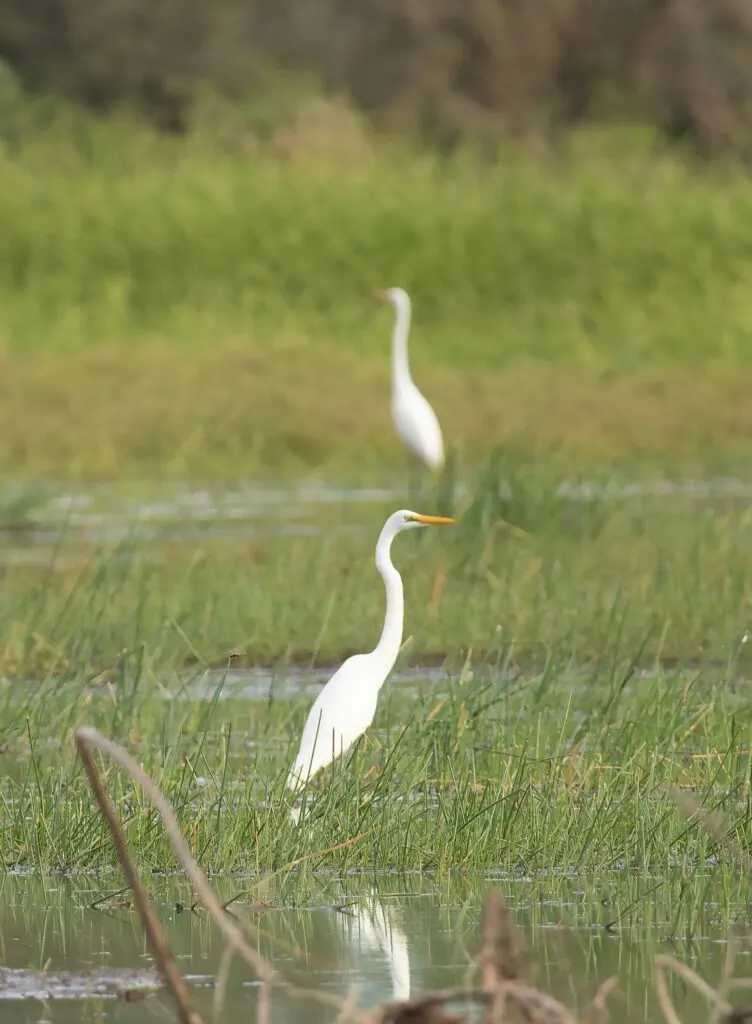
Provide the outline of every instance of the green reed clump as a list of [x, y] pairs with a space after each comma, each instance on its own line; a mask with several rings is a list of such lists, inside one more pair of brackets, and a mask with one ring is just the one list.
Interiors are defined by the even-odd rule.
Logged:
[[[86, 695], [72, 716], [73, 688], [36, 698], [28, 708], [28, 726], [8, 746], [10, 770], [4, 780], [0, 848], [3, 865], [61, 870], [99, 870], [114, 863], [114, 854], [61, 722], [91, 721], [126, 743], [175, 806], [195, 854], [210, 870], [248, 872], [256, 881], [305, 858], [309, 868], [448, 871], [472, 869], [663, 872], [670, 865], [691, 878], [712, 857], [733, 870], [733, 845], [749, 843], [749, 702], [729, 677], [680, 673], [635, 675], [625, 662], [609, 673], [550, 672], [518, 680], [495, 670], [476, 671], [472, 678], [419, 685], [418, 698], [393, 686], [386, 692], [370, 737], [316, 780], [305, 797], [301, 824], [292, 823], [284, 780], [310, 700], [223, 703], [220, 683], [209, 702], [159, 700], [156, 692], [138, 694], [138, 680], [131, 679], [119, 711], [120, 691]], [[103, 770], [138, 864], [145, 870], [175, 867], [161, 825], [142, 793], [112, 767]], [[670, 787], [690, 788], [700, 805], [725, 815], [728, 845], [677, 811]]]

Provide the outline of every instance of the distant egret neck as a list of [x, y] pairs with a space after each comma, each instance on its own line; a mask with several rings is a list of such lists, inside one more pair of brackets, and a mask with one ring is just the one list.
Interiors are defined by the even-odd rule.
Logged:
[[392, 336], [392, 378], [393, 388], [398, 388], [400, 384], [412, 381], [409, 367], [407, 346], [411, 320], [411, 307], [409, 297], [403, 292], [393, 300], [396, 316]]

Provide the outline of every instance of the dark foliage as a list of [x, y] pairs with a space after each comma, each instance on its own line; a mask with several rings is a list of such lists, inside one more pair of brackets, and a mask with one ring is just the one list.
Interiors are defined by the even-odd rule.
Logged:
[[745, 136], [752, 95], [752, 0], [497, 0], [212, 0], [2, 0], [0, 7], [0, 54], [30, 87], [54, 91], [103, 111], [120, 102], [136, 105], [164, 130], [179, 132], [189, 126], [194, 96], [202, 82], [229, 96], [258, 94], [264, 87], [263, 69], [271, 63], [313, 71], [326, 89], [348, 97], [387, 129], [416, 131], [446, 146], [467, 135], [493, 139], [500, 131], [551, 131], [586, 118], [638, 117], [649, 120], [673, 136], [691, 135], [707, 152], [721, 149]]

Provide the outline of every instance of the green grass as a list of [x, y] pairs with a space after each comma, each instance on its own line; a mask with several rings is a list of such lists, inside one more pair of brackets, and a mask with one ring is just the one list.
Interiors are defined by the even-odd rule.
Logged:
[[[0, 722], [5, 774], [0, 790], [0, 866], [89, 872], [114, 865], [114, 853], [73, 753], [72, 730], [84, 721], [125, 742], [176, 806], [192, 847], [203, 865], [215, 872], [246, 871], [265, 893], [278, 891], [280, 871], [299, 895], [311, 890], [315, 870], [513, 871], [570, 871], [658, 880], [675, 902], [676, 928], [692, 927], [713, 886], [738, 894], [734, 848], [751, 842], [749, 784], [752, 763], [746, 646], [742, 641], [750, 600], [746, 513], [730, 503], [648, 499], [571, 504], [551, 496], [552, 480], [540, 475], [517, 481], [511, 497], [491, 486], [496, 473], [488, 466], [456, 530], [402, 537], [394, 549], [407, 586], [407, 632], [415, 637], [402, 660], [441, 650], [446, 656], [442, 679], [418, 683], [418, 694], [387, 685], [373, 729], [352, 755], [316, 780], [304, 824], [293, 826], [283, 784], [311, 698], [239, 700], [211, 665], [232, 647], [245, 648], [249, 661], [326, 663], [374, 642], [383, 610], [382, 588], [369, 559], [381, 511], [367, 514], [368, 530], [350, 535], [331, 523], [322, 538], [174, 546], [134, 542], [86, 556], [73, 542], [60, 548], [60, 568], [15, 570], [0, 590], [0, 632], [5, 676]], [[144, 870], [174, 868], [166, 839], [147, 801], [114, 768], [105, 771], [138, 863]], [[689, 788], [702, 806], [725, 815], [726, 842], [678, 813], [670, 786]], [[180, 694], [182, 685], [206, 679], [207, 700]], [[626, 908], [635, 884], [625, 882], [616, 902]], [[499, 516], [528, 530], [526, 539], [511, 534]], [[78, 551], [81, 564], [65, 567], [62, 558]]]
[[62, 349], [159, 337], [205, 346], [239, 335], [266, 349], [289, 334], [374, 354], [384, 352], [387, 317], [371, 309], [369, 295], [372, 288], [399, 282], [412, 292], [435, 359], [458, 366], [502, 367], [520, 355], [633, 369], [649, 363], [715, 357], [748, 361], [752, 189], [743, 171], [702, 175], [668, 153], [650, 153], [636, 139], [633, 158], [622, 140], [605, 156], [594, 146], [548, 161], [519, 150], [502, 151], [495, 162], [485, 166], [468, 157], [447, 162], [378, 147], [350, 162], [315, 155], [312, 160], [218, 149], [215, 138], [159, 141], [132, 127], [88, 125], [88, 144], [22, 148], [0, 166], [2, 336], [11, 348]]
[[600, 459], [702, 460], [714, 448], [748, 459], [752, 253], [752, 186], [745, 170], [723, 165], [702, 169], [631, 130], [574, 135], [555, 153], [510, 145], [486, 162], [468, 153], [444, 160], [374, 138], [338, 107], [307, 108], [298, 124], [251, 146], [242, 122], [208, 124], [187, 139], [162, 139], [129, 122], [100, 122], [59, 110], [44, 127], [22, 130], [0, 159], [0, 472], [95, 476], [324, 470], [356, 475], [402, 464], [387, 412], [389, 312], [371, 300], [372, 288], [401, 283], [415, 298], [413, 369], [440, 414], [449, 443], [459, 442], [475, 460], [502, 439], [527, 458]]
[[[471, 684], [448, 679], [436, 695], [424, 691], [419, 701], [393, 690], [385, 696], [371, 740], [321, 780], [302, 826], [292, 825], [282, 785], [307, 708], [305, 702], [165, 704], [140, 691], [141, 679], [125, 665], [116, 698], [74, 696], [74, 688], [38, 699], [8, 751], [11, 767], [3, 786], [2, 867], [38, 866], [51, 870], [94, 870], [113, 863], [113, 850], [72, 754], [69, 729], [77, 718], [98, 721], [108, 734], [121, 735], [177, 807], [188, 839], [203, 865], [215, 872], [244, 871], [260, 878], [310, 854], [309, 868], [449, 871], [476, 870], [609, 872], [620, 869], [646, 874], [677, 868], [688, 886], [710, 856], [733, 874], [734, 861], [700, 823], [683, 821], [665, 788], [667, 784], [690, 787], [703, 805], [725, 813], [731, 840], [749, 843], [749, 702], [728, 680], [653, 673], [626, 683], [626, 668], [582, 676], [549, 672], [515, 684], [494, 670], [476, 671]], [[137, 861], [144, 870], [175, 868], [165, 837], [147, 801], [115, 771], [105, 771]]]
[[[744, 501], [643, 496], [572, 501], [555, 495], [561, 479], [543, 470], [521, 472], [498, 458], [485, 464], [470, 497], [457, 504], [439, 488], [420, 499], [424, 511], [459, 513], [461, 522], [451, 530], [398, 538], [394, 556], [403, 573], [406, 591], [406, 635], [413, 637], [406, 657], [446, 656], [455, 670], [469, 657], [539, 669], [549, 659], [599, 665], [640, 652], [643, 659], [714, 661], [731, 665], [749, 659], [742, 639], [749, 626], [752, 572], [748, 517]], [[114, 663], [121, 651], [143, 651], [143, 667], [153, 681], [184, 666], [187, 658], [208, 665], [223, 664], [230, 650], [244, 654], [250, 663], [331, 664], [377, 639], [383, 615], [383, 586], [373, 566], [373, 546], [384, 517], [401, 503], [393, 499], [388, 505], [359, 509], [326, 505], [305, 520], [323, 531], [315, 537], [273, 536], [262, 521], [259, 536], [234, 535], [148, 543], [132, 538], [108, 545], [80, 544], [73, 527], [61, 545], [50, 547], [39, 565], [9, 571], [0, 590], [0, 670], [11, 676], [46, 673], [98, 674]]]

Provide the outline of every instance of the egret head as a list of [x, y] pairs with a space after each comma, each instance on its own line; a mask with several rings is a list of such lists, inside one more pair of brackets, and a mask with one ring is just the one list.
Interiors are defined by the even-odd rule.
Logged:
[[387, 523], [392, 524], [395, 532], [401, 532], [409, 529], [434, 525], [450, 525], [454, 523], [454, 518], [439, 516], [421, 514], [410, 510], [398, 510], [389, 519]]
[[387, 301], [397, 308], [405, 308], [409, 309], [410, 301], [408, 294], [404, 289], [397, 287], [392, 287], [384, 290], [378, 290], [374, 292], [375, 297], [383, 301]]

